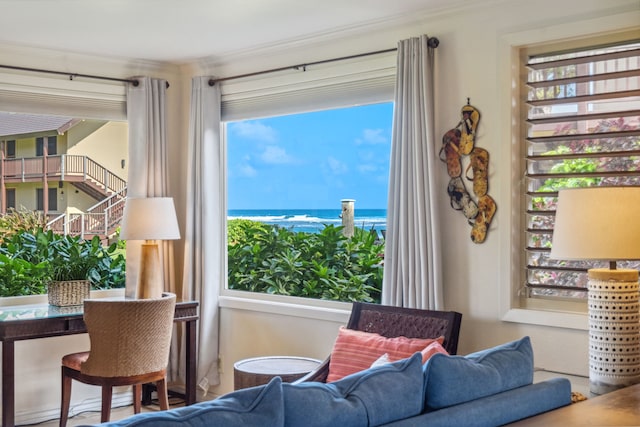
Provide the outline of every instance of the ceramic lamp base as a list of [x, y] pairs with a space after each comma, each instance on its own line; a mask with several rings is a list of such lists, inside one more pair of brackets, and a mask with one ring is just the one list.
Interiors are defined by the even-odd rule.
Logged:
[[640, 382], [640, 327], [638, 270], [625, 269], [590, 269], [589, 273], [589, 292], [588, 297], [589, 319], [589, 373], [591, 393], [602, 394]]

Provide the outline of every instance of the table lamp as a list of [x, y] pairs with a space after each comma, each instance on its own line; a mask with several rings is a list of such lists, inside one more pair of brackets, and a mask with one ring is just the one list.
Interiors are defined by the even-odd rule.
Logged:
[[596, 394], [602, 394], [640, 382], [640, 341], [638, 269], [617, 269], [616, 260], [640, 260], [640, 187], [591, 187], [559, 190], [550, 258], [565, 260], [600, 260], [609, 262], [609, 268], [594, 268], [588, 270], [589, 364], [590, 392]]
[[142, 299], [147, 298], [160, 298], [164, 289], [163, 276], [163, 267], [160, 262], [159, 246], [158, 241], [179, 239], [180, 235], [175, 210], [173, 199], [168, 197], [159, 197], [137, 198], [127, 197], [125, 204], [121, 226], [120, 237], [126, 240], [144, 240], [141, 246], [140, 265], [136, 290], [136, 298]]

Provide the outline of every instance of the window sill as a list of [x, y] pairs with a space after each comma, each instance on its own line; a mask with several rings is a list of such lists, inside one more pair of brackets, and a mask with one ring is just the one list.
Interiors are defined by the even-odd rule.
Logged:
[[[0, 307], [5, 306], [13, 306], [39, 304], [48, 304], [48, 294], [41, 294], [39, 295], [18, 296], [8, 297], [0, 297]], [[117, 289], [99, 290], [93, 290], [89, 293], [91, 298], [107, 298], [124, 296], [124, 288], [115, 288]]]
[[588, 315], [585, 313], [573, 313], [516, 308], [512, 308], [506, 312], [502, 318], [503, 321], [526, 324], [555, 327], [556, 328], [561, 328], [583, 330], [588, 330]]
[[226, 290], [219, 298], [219, 307], [224, 308], [245, 310], [258, 312], [275, 314], [319, 320], [341, 322], [346, 323], [351, 311], [351, 303], [317, 300], [304, 298], [269, 295], [256, 293]]

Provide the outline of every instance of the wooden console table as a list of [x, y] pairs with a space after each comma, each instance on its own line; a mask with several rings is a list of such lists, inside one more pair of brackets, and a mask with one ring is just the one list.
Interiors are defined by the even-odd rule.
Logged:
[[283, 382], [291, 382], [303, 377], [321, 364], [320, 360], [302, 357], [286, 356], [269, 356], [241, 360], [234, 364], [234, 389], [237, 390], [264, 384], [268, 383], [274, 376], [280, 376]]
[[[15, 341], [59, 336], [86, 333], [86, 328], [83, 318], [83, 306], [57, 307], [46, 304], [33, 305], [11, 306], [0, 307], [0, 341], [2, 341], [2, 427], [15, 427]], [[198, 318], [198, 301], [176, 301], [174, 322], [185, 322], [186, 328], [186, 377], [185, 404], [190, 405], [196, 402], [196, 322]]]
[[507, 426], [530, 427], [538, 427], [559, 426], [566, 427], [607, 426], [640, 426], [640, 384], [628, 387], [582, 401], [535, 416], [511, 424]]

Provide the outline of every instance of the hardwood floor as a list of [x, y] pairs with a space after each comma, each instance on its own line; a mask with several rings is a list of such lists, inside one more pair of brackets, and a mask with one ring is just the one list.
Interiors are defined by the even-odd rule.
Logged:
[[[88, 411], [70, 417], [67, 424], [67, 427], [82, 426], [98, 424], [100, 423], [100, 411]], [[112, 409], [111, 416], [111, 421], [114, 421], [126, 418], [134, 414], [133, 407], [132, 405]], [[59, 427], [59, 419], [55, 419], [53, 420], [35, 424], [20, 424], [20, 426], [55, 427]], [[170, 398], [170, 408], [175, 408], [183, 406], [183, 401], [180, 399], [176, 399]], [[159, 406], [155, 404], [142, 407], [142, 412], [152, 412], [160, 410]]]

